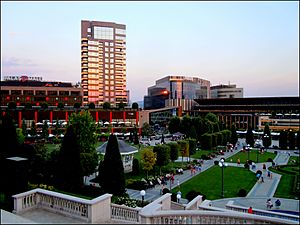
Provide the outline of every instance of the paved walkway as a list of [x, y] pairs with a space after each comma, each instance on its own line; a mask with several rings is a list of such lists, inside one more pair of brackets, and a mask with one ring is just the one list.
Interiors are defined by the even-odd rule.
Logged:
[[[247, 207], [251, 206], [254, 208], [259, 209], [266, 210], [266, 202], [268, 198], [272, 198], [271, 199], [273, 203], [278, 199], [273, 197], [280, 181], [281, 175], [272, 172], [272, 179], [267, 177], [267, 170], [264, 170], [263, 169], [263, 163], [256, 164], [256, 169], [249, 169], [254, 173], [258, 170], [262, 170], [264, 178], [264, 183], [258, 182], [256, 183], [245, 198], [232, 198], [213, 200], [212, 202], [212, 206], [217, 207], [225, 208], [225, 206], [229, 200], [234, 200], [234, 204], [237, 205]], [[299, 212], [299, 200], [293, 199], [289, 199], [279, 198], [281, 202], [280, 210], [283, 210]], [[288, 162], [290, 157], [287, 151], [281, 152], [283, 151], [278, 151], [278, 155], [274, 158], [274, 162], [278, 165], [286, 165]], [[265, 163], [267, 169], [273, 164], [271, 163]], [[231, 166], [239, 166], [235, 163], [227, 163]], [[294, 154], [289, 153], [293, 156]]]
[[[257, 182], [249, 192], [247, 196], [243, 198], [232, 198], [213, 200], [212, 202], [212, 206], [224, 208], [229, 200], [234, 200], [234, 204], [246, 207], [252, 206], [254, 208], [259, 209], [266, 210], [266, 200], [271, 197], [273, 203], [278, 199], [273, 197], [280, 181], [281, 175], [272, 172], [272, 179], [267, 177], [267, 171], [268, 170], [263, 170], [263, 163], [257, 163], [255, 169], [250, 169], [254, 174], [258, 170], [262, 170], [264, 178], [264, 183]], [[226, 159], [237, 153], [242, 150], [242, 145], [243, 141], [240, 140], [241, 144], [238, 150], [233, 150], [233, 152], [226, 152], [224, 156], [219, 155], [219, 156], [211, 160], [205, 160], [201, 170], [204, 171], [210, 168], [214, 165], [214, 160], [219, 160], [223, 157]], [[268, 152], [272, 152], [277, 151], [278, 153], [274, 160], [277, 165], [284, 165], [288, 163], [289, 158], [289, 154], [299, 156], [293, 152], [288, 153], [288, 151], [274, 150], [268, 150]], [[299, 200], [278, 198], [281, 200], [282, 204], [280, 208], [282, 210], [295, 211], [299, 211]], [[161, 190], [162, 186], [156, 184], [156, 187], [151, 189], [146, 189], [145, 201], [152, 201], [160, 197]], [[195, 175], [191, 176], [190, 170], [185, 170], [183, 175], [175, 175], [174, 184], [171, 184], [171, 189], [177, 188], [179, 180], [179, 185], [185, 182], [190, 179]], [[132, 197], [130, 198], [141, 199], [140, 192], [136, 190], [127, 189], [127, 193]], [[266, 166], [267, 169], [273, 164], [267, 161]], [[238, 166], [237, 163], [228, 163], [229, 166]], [[187, 203], [187, 199], [181, 199], [181, 203]], [[170, 184], [169, 181], [166, 187], [170, 189]], [[239, 166], [243, 168], [243, 163]], [[181, 157], [177, 160], [181, 161]], [[199, 172], [196, 172], [196, 176]]]
[[[191, 174], [190, 170], [184, 170], [182, 175], [175, 175], [174, 178], [174, 184], [171, 184], [171, 187], [170, 185], [170, 181], [168, 181], [168, 184], [164, 186], [169, 189], [173, 189], [178, 187], [178, 183], [179, 185], [181, 184], [192, 178], [201, 172], [197, 171], [195, 175], [191, 175]], [[204, 171], [214, 166], [214, 161], [219, 160], [222, 158], [228, 158], [240, 151], [242, 150], [242, 145], [239, 146], [241, 147], [237, 150], [233, 150], [233, 152], [225, 152], [224, 155], [217, 155], [219, 156], [210, 160], [204, 160], [201, 171], [203, 172]], [[146, 190], [145, 200], [148, 201], [152, 201], [160, 197], [161, 193], [162, 185], [156, 185], [154, 188]], [[129, 194], [130, 198], [139, 199], [141, 199], [140, 192], [140, 191], [135, 190], [131, 189], [127, 189], [127, 193]], [[185, 203], [188, 201], [185, 199], [181, 199], [181, 203]], [[179, 161], [183, 160], [179, 156], [178, 161]], [[186, 160], [185, 158], [184, 161]]]

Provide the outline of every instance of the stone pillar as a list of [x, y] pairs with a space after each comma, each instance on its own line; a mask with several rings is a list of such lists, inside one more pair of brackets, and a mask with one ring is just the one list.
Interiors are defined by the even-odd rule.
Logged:
[[18, 114], [18, 120], [19, 128], [22, 128], [22, 111], [19, 111]]
[[96, 122], [100, 121], [99, 120], [98, 110], [97, 112], [96, 110]]
[[34, 118], [36, 124], [38, 121], [38, 112], [36, 110], [34, 113]]

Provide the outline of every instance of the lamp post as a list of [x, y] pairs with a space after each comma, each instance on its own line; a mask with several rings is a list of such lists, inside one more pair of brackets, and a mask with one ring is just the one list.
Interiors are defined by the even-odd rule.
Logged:
[[250, 148], [250, 144], [247, 144], [246, 149], [248, 153], [248, 162], [249, 160]]
[[[269, 135], [268, 134], [264, 134], [264, 138], [263, 136], [264, 140], [264, 144], [267, 145], [268, 145], [269, 140], [268, 142]], [[267, 153], [267, 147], [269, 146], [264, 146], [266, 150]]]
[[178, 190], [177, 194], [176, 198], [177, 196], [177, 201], [179, 204], [181, 196], [181, 192], [179, 191]]
[[219, 162], [219, 166], [220, 166], [222, 171], [221, 175], [222, 173], [221, 182], [221, 197], [224, 198], [224, 167], [227, 167], [228, 166], [227, 162], [226, 164], [224, 158], [221, 158]]
[[142, 198], [142, 204], [143, 206], [144, 198], [145, 194], [146, 194], [145, 190], [141, 190], [140, 193], [140, 194]]

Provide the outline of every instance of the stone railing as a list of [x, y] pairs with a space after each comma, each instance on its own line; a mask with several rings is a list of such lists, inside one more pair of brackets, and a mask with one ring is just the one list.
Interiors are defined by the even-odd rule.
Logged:
[[[270, 211], [257, 209], [253, 209], [253, 214], [256, 215], [272, 217], [288, 220], [296, 221], [299, 222], [299, 216], [283, 213]], [[242, 206], [234, 205], [234, 201], [230, 200], [226, 205], [226, 209], [228, 209], [234, 211], [246, 213], [248, 212], [248, 208]]]
[[188, 210], [169, 210], [167, 211], [159, 211], [155, 213], [151, 216], [147, 216], [147, 223], [150, 224], [297, 224], [299, 223], [276, 218], [267, 217], [263, 216], [259, 216], [251, 214], [247, 214], [235, 212], [222, 212], [210, 211]]
[[[14, 200], [14, 213], [21, 214], [28, 210], [36, 208], [41, 208], [54, 213], [58, 213], [72, 218], [76, 218], [82, 221], [90, 223], [102, 223], [114, 221], [120, 223], [165, 224], [234, 224], [238, 223], [257, 224], [298, 224], [299, 220], [297, 216], [282, 217], [276, 215], [280, 215], [280, 213], [266, 211], [266, 214], [260, 213], [264, 210], [253, 210], [254, 214], [244, 213], [248, 210], [244, 207], [234, 206], [232, 201], [228, 203], [225, 209], [218, 211], [209, 205], [209, 201], [205, 201], [200, 205], [202, 201], [202, 197], [198, 196], [188, 204], [181, 207], [176, 203], [171, 203], [171, 193], [168, 193], [155, 200], [151, 203], [142, 208], [132, 208], [111, 203], [111, 194], [105, 194], [94, 199], [90, 200], [83, 199], [59, 193], [41, 189], [35, 189], [30, 191], [19, 194], [13, 196]], [[290, 220], [297, 217], [298, 220]], [[201, 210], [201, 206], [205, 207]]]
[[119, 221], [129, 221], [134, 223], [138, 223], [140, 221], [139, 216], [139, 212], [141, 208], [138, 207], [134, 208], [128, 207], [123, 205], [119, 205], [111, 203], [111, 219]]
[[88, 200], [68, 195], [50, 191], [42, 189], [36, 189], [29, 191], [12, 196], [14, 199], [14, 208], [13, 212], [17, 214], [21, 214], [26, 211], [35, 208], [41, 208], [52, 212], [57, 213], [79, 219], [88, 222], [92, 223], [98, 221], [109, 221], [111, 212], [110, 206], [111, 202], [111, 194], [105, 194], [94, 199]]

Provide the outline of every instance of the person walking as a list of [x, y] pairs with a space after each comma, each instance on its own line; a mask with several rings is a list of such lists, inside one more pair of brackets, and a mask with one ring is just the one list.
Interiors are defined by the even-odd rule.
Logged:
[[253, 214], [253, 210], [251, 206], [248, 208], [248, 213], [251, 214]]
[[281, 204], [281, 202], [278, 198], [275, 202], [275, 205], [278, 210]]
[[264, 178], [262, 174], [261, 177], [261, 183], [264, 183]]
[[268, 199], [266, 203], [267, 205], [267, 209], [272, 209], [273, 205], [272, 201], [270, 200], [272, 199]]
[[238, 157], [237, 162], [238, 166], [240, 166], [240, 159]]

